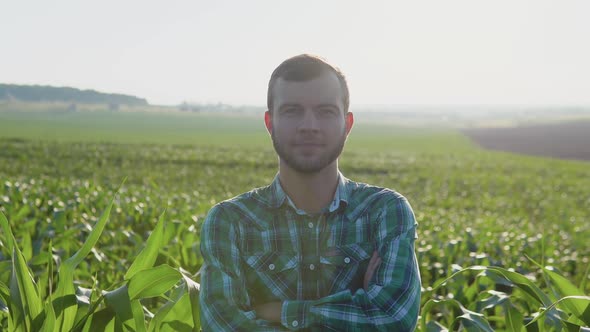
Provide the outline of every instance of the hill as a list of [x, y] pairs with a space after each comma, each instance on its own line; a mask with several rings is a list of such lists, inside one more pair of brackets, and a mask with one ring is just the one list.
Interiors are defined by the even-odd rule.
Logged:
[[107, 104], [118, 105], [141, 106], [148, 105], [147, 100], [129, 95], [109, 93], [104, 93], [93, 90], [81, 90], [76, 88], [66, 87], [58, 87], [34, 85], [26, 85], [0, 84], [0, 100], [15, 100], [29, 102], [65, 102], [91, 104], [103, 103]]

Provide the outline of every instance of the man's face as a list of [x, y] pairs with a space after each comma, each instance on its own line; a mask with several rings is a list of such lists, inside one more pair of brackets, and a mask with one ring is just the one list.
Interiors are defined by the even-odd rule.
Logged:
[[266, 113], [266, 123], [271, 135], [274, 147], [282, 162], [287, 166], [300, 173], [313, 173], [318, 172], [335, 162], [342, 151], [345, 141], [353, 122], [352, 113], [344, 114], [343, 95], [340, 83], [336, 75], [328, 71], [318, 77], [308, 81], [298, 82], [279, 79], [275, 82], [272, 114]]

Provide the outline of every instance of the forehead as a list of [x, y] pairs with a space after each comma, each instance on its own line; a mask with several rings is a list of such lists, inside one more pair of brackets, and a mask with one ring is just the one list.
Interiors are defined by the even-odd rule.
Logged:
[[337, 106], [343, 110], [343, 93], [341, 84], [336, 75], [330, 72], [325, 72], [319, 76], [310, 80], [304, 81], [290, 81], [280, 78], [275, 82], [273, 89], [273, 108], [277, 108], [285, 104], [300, 104], [306, 106], [310, 106], [324, 104], [332, 104]]

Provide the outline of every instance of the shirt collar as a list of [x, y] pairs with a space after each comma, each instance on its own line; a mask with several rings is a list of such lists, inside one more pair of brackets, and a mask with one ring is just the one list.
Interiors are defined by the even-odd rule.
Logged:
[[[296, 213], [303, 215], [307, 214], [306, 212], [296, 207], [292, 200], [290, 198], [285, 192], [280, 183], [279, 176], [277, 173], [271, 185], [273, 196], [271, 202], [271, 206], [274, 208], [278, 208], [285, 204], [287, 204], [294, 209]], [[339, 171], [338, 174], [338, 185], [332, 201], [328, 207], [326, 207], [324, 212], [333, 212], [342, 207], [344, 207], [348, 204], [349, 194], [347, 189], [348, 179], [343, 176]]]

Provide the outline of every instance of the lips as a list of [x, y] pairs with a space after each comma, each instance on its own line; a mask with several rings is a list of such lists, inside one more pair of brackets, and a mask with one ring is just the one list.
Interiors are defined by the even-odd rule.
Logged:
[[324, 146], [324, 144], [316, 142], [299, 142], [301, 143], [296, 143], [293, 145], [300, 147], [320, 147]]

